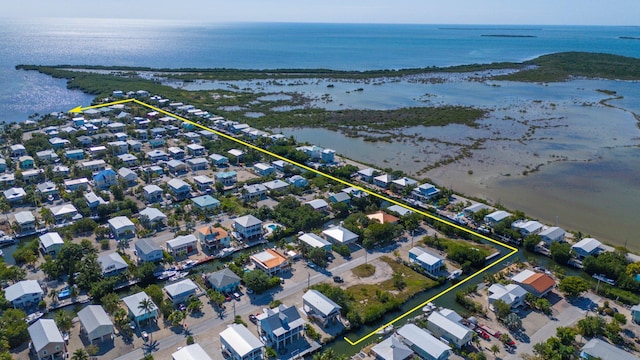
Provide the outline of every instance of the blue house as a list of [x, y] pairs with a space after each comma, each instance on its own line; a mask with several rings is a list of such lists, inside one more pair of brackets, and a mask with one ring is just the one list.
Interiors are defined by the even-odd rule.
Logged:
[[19, 159], [19, 165], [21, 169], [30, 169], [34, 167], [34, 161], [33, 157], [29, 156], [21, 156]]
[[117, 185], [117, 173], [112, 169], [107, 169], [97, 173], [93, 178], [94, 181], [97, 187], [103, 189], [107, 189], [113, 185]]
[[287, 179], [287, 181], [297, 187], [303, 187], [307, 185], [307, 179], [299, 175], [295, 175]]
[[80, 160], [84, 159], [84, 151], [81, 149], [73, 149], [65, 151], [65, 154], [64, 154], [67, 159], [74, 160]]
[[163, 289], [169, 299], [174, 305], [186, 302], [189, 298], [195, 295], [199, 288], [191, 279], [187, 279], [166, 285]]
[[335, 151], [331, 149], [324, 149], [321, 154], [321, 160], [327, 163], [333, 163], [335, 159]]
[[416, 199], [421, 201], [425, 201], [430, 199], [436, 196], [441, 192], [434, 185], [427, 183], [420, 185], [413, 189], [411, 195]]
[[221, 202], [209, 195], [204, 195], [202, 196], [196, 197], [191, 199], [195, 207], [196, 207], [203, 210], [209, 210], [214, 209], [219, 206]]
[[234, 171], [230, 171], [228, 172], [223, 172], [217, 173], [215, 174], [215, 178], [216, 182], [220, 182], [221, 183], [226, 187], [234, 186], [237, 182], [237, 173]]
[[182, 180], [177, 178], [173, 178], [167, 182], [170, 192], [179, 200], [185, 199], [190, 196], [191, 187], [187, 183]]
[[223, 293], [229, 293], [237, 289], [241, 281], [240, 277], [228, 268], [223, 269], [208, 275], [207, 280], [213, 289]]
[[214, 166], [219, 167], [229, 166], [228, 165], [230, 160], [226, 157], [218, 154], [210, 154], [209, 158]]
[[350, 204], [351, 197], [347, 193], [340, 191], [342, 192], [335, 193], [329, 196], [329, 200], [331, 203], [335, 203], [342, 202], [348, 205]]
[[263, 163], [256, 163], [254, 166], [254, 171], [259, 175], [264, 177], [269, 175], [275, 172], [275, 168], [267, 164]]

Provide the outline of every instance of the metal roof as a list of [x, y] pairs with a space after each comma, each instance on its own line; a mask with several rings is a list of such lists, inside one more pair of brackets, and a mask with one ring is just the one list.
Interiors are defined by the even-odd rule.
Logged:
[[60, 332], [53, 319], [40, 319], [32, 325], [28, 327], [28, 330], [33, 346], [37, 352], [41, 351], [43, 348], [52, 343], [57, 343], [64, 344], [64, 341]]

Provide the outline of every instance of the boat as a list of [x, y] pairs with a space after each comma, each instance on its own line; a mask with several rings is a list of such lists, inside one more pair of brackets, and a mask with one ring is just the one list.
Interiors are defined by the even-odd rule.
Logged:
[[0, 257], [4, 256], [4, 252], [0, 249]]
[[172, 282], [180, 280], [184, 278], [188, 275], [188, 272], [177, 272], [176, 274], [168, 279], [169, 282]]
[[25, 320], [29, 326], [30, 325], [39, 319], [45, 314], [41, 312], [36, 312], [28, 315], [25, 319]]
[[422, 310], [424, 313], [428, 313], [433, 312], [436, 308], [436, 306], [431, 302], [430, 301], [427, 305], [422, 308]]
[[377, 331], [376, 334], [381, 335], [385, 335], [390, 333], [394, 330], [394, 326], [393, 325], [389, 325]]
[[179, 272], [172, 270], [167, 270], [169, 271], [164, 271], [156, 275], [156, 278], [159, 280], [165, 280], [173, 277]]

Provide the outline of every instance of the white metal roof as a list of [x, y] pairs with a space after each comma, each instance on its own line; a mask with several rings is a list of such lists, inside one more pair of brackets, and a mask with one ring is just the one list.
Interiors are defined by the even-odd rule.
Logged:
[[122, 299], [128, 308], [131, 313], [136, 317], [146, 314], [144, 310], [139, 308], [140, 303], [144, 299], [150, 300], [153, 304], [153, 309], [152, 311], [157, 309], [157, 306], [145, 292], [141, 292], [128, 296]]
[[472, 330], [446, 317], [438, 312], [434, 312], [427, 318], [428, 322], [436, 326], [445, 331], [452, 336], [459, 340], [463, 340], [467, 334]]
[[327, 246], [332, 246], [329, 242], [315, 234], [311, 233], [306, 233], [298, 237], [299, 240], [314, 248], [323, 248]]
[[4, 289], [5, 291], [5, 297], [7, 301], [11, 302], [17, 299], [26, 294], [34, 294], [38, 293], [42, 294], [43, 291], [39, 284], [36, 280], [22, 280]]
[[77, 313], [80, 321], [85, 329], [90, 333], [102, 326], [109, 326], [113, 327], [113, 323], [101, 305], [88, 305]]
[[230, 324], [225, 330], [220, 333], [220, 337], [228, 344], [232, 347], [235, 352], [242, 357], [257, 349], [264, 347], [264, 346], [260, 340], [244, 326], [240, 324]]
[[413, 324], [406, 324], [396, 331], [404, 340], [407, 345], [415, 347], [430, 355], [435, 359], [440, 359], [442, 355], [448, 352], [451, 352], [451, 348], [442, 342], [425, 330]]
[[188, 292], [195, 291], [199, 287], [190, 279], [186, 279], [181, 281], [167, 285], [163, 288], [172, 298], [174, 297]]
[[172, 354], [172, 360], [213, 360], [202, 348], [199, 344], [196, 343], [191, 345], [185, 346], [180, 349]]
[[64, 341], [60, 332], [53, 319], [40, 319], [32, 325], [28, 327], [28, 331], [34, 348], [38, 352], [48, 345], [52, 343], [59, 343], [63, 345]]
[[42, 245], [45, 249], [53, 245], [60, 244], [64, 244], [64, 242], [60, 235], [56, 232], [51, 232], [44, 234], [39, 237]]
[[108, 222], [113, 228], [117, 230], [120, 229], [127, 227], [133, 227], [134, 225], [132, 221], [128, 218], [125, 216], [119, 216], [108, 220]]

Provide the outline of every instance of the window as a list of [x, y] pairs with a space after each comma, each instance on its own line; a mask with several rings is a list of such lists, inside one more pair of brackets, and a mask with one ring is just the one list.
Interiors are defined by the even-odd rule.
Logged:
[[48, 350], [43, 350], [43, 355], [45, 355], [46, 356], [48, 352], [46, 351]]
[[56, 346], [55, 349], [57, 351], [61, 350], [60, 349], [60, 346]]

